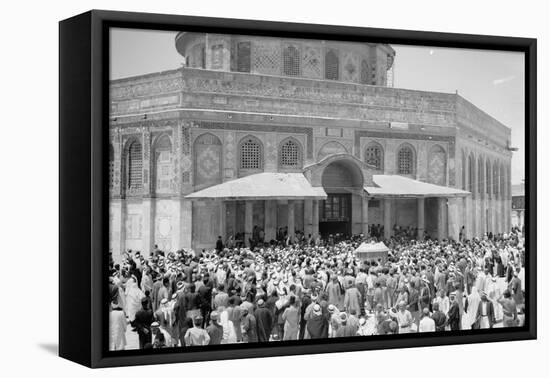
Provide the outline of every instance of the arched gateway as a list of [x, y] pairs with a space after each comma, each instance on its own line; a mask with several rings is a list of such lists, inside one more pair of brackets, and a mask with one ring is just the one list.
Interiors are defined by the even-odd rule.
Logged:
[[363, 175], [360, 168], [355, 164], [349, 160], [336, 160], [325, 167], [323, 171], [321, 180], [322, 186], [327, 194], [327, 199], [319, 201], [319, 231], [323, 237], [337, 233], [348, 235], [353, 233], [352, 227], [353, 213], [357, 211], [361, 212], [361, 207], [352, 206], [356, 201], [356, 196], [361, 200], [364, 182]]
[[345, 153], [338, 153], [327, 156], [317, 163], [306, 168], [305, 173], [314, 187], [321, 187], [328, 197], [318, 201], [318, 231], [324, 237], [338, 233], [349, 235], [366, 232], [368, 224], [368, 201], [364, 189], [365, 185], [371, 184], [374, 168], [352, 155]]

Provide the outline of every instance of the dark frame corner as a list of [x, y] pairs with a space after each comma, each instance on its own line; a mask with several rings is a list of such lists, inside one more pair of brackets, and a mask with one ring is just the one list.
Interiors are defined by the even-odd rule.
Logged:
[[[60, 22], [59, 53], [60, 176], [59, 287], [59, 352], [60, 356], [89, 367], [103, 367], [290, 355], [487, 342], [536, 339], [537, 335], [536, 302], [536, 155], [537, 39], [335, 26], [152, 14], [93, 10]], [[480, 337], [480, 333], [447, 333], [443, 336], [425, 335], [412, 337], [374, 337], [367, 342], [352, 338], [318, 344], [293, 342], [250, 348], [240, 345], [220, 349], [155, 353], [121, 353], [114, 356], [106, 351], [106, 313], [103, 300], [107, 285], [104, 275], [106, 262], [101, 253], [108, 242], [108, 190], [103, 177], [106, 170], [107, 139], [104, 125], [108, 117], [108, 27], [121, 27], [166, 30], [205, 30], [227, 33], [288, 36], [311, 38], [381, 41], [391, 43], [518, 51], [525, 53], [526, 162], [527, 203], [529, 222], [526, 227], [528, 255], [526, 282], [528, 289], [527, 304], [527, 327], [505, 331], [492, 330]], [[83, 269], [72, 269], [78, 265]]]

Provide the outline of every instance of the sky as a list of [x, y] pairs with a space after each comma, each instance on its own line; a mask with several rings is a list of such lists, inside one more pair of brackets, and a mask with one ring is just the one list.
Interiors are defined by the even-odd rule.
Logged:
[[[396, 52], [394, 75], [394, 87], [421, 90], [451, 93], [457, 92], [463, 97], [511, 129], [512, 137], [512, 146], [519, 149], [513, 153], [512, 164], [512, 184], [521, 183], [524, 176], [524, 156], [525, 152], [524, 127], [525, 118], [524, 109], [524, 53], [513, 52], [415, 46], [392, 45]], [[184, 60], [177, 52], [174, 44], [175, 32], [116, 28], [111, 30], [111, 57], [110, 78], [114, 79], [180, 68]]]

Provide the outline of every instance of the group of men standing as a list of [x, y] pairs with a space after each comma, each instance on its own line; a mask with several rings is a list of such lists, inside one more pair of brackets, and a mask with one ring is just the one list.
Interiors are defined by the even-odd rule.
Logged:
[[[356, 238], [336, 243], [300, 244], [250, 249], [244, 248], [204, 251], [200, 254], [190, 251], [162, 252], [157, 249], [146, 257], [129, 251], [122, 264], [112, 264], [110, 279], [110, 349], [182, 347], [246, 342], [250, 343], [291, 340], [407, 333], [517, 326], [522, 324], [524, 285], [524, 247], [522, 234], [517, 232], [492, 237], [458, 242], [395, 238], [385, 241], [391, 250], [387, 262], [373, 261], [366, 263], [355, 258], [354, 250], [364, 238]], [[126, 334], [128, 330], [137, 332], [139, 345], [127, 345]]]

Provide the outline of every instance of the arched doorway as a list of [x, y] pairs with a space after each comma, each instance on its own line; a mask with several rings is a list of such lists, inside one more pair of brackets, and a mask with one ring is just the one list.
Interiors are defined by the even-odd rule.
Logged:
[[319, 201], [319, 232], [324, 239], [329, 235], [340, 234], [351, 235], [352, 231], [353, 211], [361, 211], [361, 207], [354, 206], [357, 198], [361, 198], [364, 182], [362, 173], [360, 168], [350, 160], [336, 160], [325, 167], [322, 174], [321, 181], [323, 188], [327, 194], [327, 199]]

